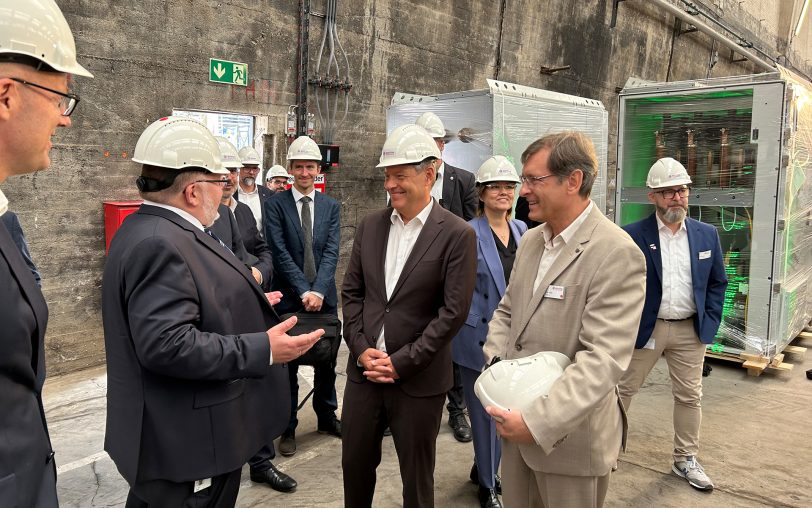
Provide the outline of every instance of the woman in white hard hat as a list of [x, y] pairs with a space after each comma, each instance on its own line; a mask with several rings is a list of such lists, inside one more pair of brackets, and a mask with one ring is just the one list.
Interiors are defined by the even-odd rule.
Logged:
[[514, 201], [516, 188], [520, 181], [514, 166], [504, 156], [494, 156], [485, 161], [477, 172], [477, 184], [479, 196], [478, 216], [468, 222], [477, 234], [477, 279], [470, 311], [466, 323], [452, 342], [453, 361], [460, 365], [463, 389], [472, 427], [475, 453], [475, 462], [470, 475], [471, 481], [479, 486], [480, 506], [489, 508], [502, 507], [497, 494], [502, 491], [497, 474], [501, 455], [501, 449], [493, 420], [485, 411], [474, 392], [474, 384], [484, 365], [484, 355], [482, 350], [487, 334], [489, 321], [505, 290], [512, 268], [518, 243], [527, 229], [525, 223], [510, 218]]

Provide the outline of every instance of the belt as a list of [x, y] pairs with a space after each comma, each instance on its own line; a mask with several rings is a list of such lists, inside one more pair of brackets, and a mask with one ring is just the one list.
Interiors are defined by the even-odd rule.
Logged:
[[656, 318], [659, 320], [667, 322], [676, 322], [688, 320], [695, 318], [695, 314], [692, 314], [692, 315], [685, 318], [672, 319], [660, 318]]

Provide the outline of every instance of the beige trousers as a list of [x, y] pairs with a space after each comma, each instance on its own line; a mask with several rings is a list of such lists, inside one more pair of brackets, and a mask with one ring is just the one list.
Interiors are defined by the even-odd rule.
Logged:
[[699, 339], [695, 332], [692, 319], [670, 322], [657, 319], [651, 338], [654, 340], [654, 349], [635, 349], [630, 365], [619, 383], [619, 391], [621, 400], [628, 412], [632, 397], [638, 392], [648, 374], [661, 356], [665, 356], [671, 381], [674, 401], [673, 415], [674, 437], [674, 461], [680, 461], [689, 456], [696, 456], [699, 450], [698, 446], [701, 420], [702, 374], [705, 346]]
[[503, 503], [506, 508], [599, 508], [603, 506], [609, 484], [609, 474], [600, 477], [590, 476], [571, 476], [551, 474], [532, 470], [524, 461], [517, 445], [502, 440], [502, 460], [501, 464], [503, 495]]

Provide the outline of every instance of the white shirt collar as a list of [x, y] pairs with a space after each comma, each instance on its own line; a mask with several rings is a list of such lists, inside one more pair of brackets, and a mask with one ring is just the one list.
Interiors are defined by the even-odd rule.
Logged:
[[444, 174], [444, 162], [441, 162], [441, 163], [437, 169], [436, 174], [437, 175], [436, 179], [439, 180], [441, 179], [443, 174]]
[[569, 243], [572, 238], [586, 219], [592, 210], [593, 206], [591, 199], [588, 205], [575, 220], [554, 238], [552, 238], [552, 232], [550, 226], [546, 223], [542, 224], [542, 231], [545, 243], [549, 245], [551, 241], [555, 243], [556, 239], [560, 238], [565, 244]]
[[311, 201], [314, 202], [315, 200], [315, 193], [316, 191], [314, 187], [309, 194], [305, 195], [300, 192], [293, 186], [291, 186], [292, 196], [293, 194], [294, 201], [298, 203], [301, 199], [301, 198], [306, 196], [311, 198]]
[[260, 185], [255, 183], [254, 188], [255, 186], [254, 191], [250, 192], [246, 191], [240, 186], [239, 188], [239, 192], [244, 194], [247, 195], [257, 195], [259, 191], [258, 190], [259, 186]]
[[0, 189], [0, 216], [1, 216], [6, 213], [7, 209], [8, 211], [8, 206], [9, 202], [7, 198], [2, 191], [2, 189]]
[[232, 196], [232, 197], [228, 206], [233, 213], [236, 209], [238, 201]]
[[[663, 222], [659, 216], [659, 214], [655, 212], [655, 215], [658, 227], [658, 231], [662, 231], [665, 227], [670, 234], [671, 232], [670, 228]], [[678, 231], [671, 234], [677, 234], [680, 230], [687, 231], [685, 223], [687, 221], [681, 220], [680, 227]]]
[[[425, 224], [430, 213], [435, 199], [431, 199], [429, 203], [412, 219], [412, 221], [417, 220], [421, 225]], [[392, 224], [396, 224], [396, 221], [404, 224], [401, 216], [397, 210], [394, 208], [390, 217]]]
[[182, 209], [173, 206], [155, 202], [148, 200], [144, 200], [143, 204], [157, 207], [165, 209], [171, 211], [175, 213], [187, 221], [200, 230], [204, 232], [204, 227], [200, 221], [192, 215], [186, 211]]

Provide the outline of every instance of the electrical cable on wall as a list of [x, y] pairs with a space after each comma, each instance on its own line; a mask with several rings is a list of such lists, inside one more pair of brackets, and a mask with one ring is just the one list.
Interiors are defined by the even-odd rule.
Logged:
[[[333, 142], [333, 138], [337, 129], [346, 119], [349, 109], [349, 93], [352, 87], [349, 76], [351, 71], [348, 58], [339, 38], [336, 23], [337, 0], [327, 0], [324, 31], [318, 54], [315, 72], [316, 78], [309, 80], [309, 84], [316, 86], [315, 99], [319, 122], [322, 128], [323, 143], [329, 144]], [[339, 103], [343, 97], [344, 103], [344, 110], [343, 114], [339, 120]], [[324, 73], [322, 75], [322, 63], [325, 57], [325, 49], [328, 51]], [[343, 56], [343, 70], [340, 61]]]

